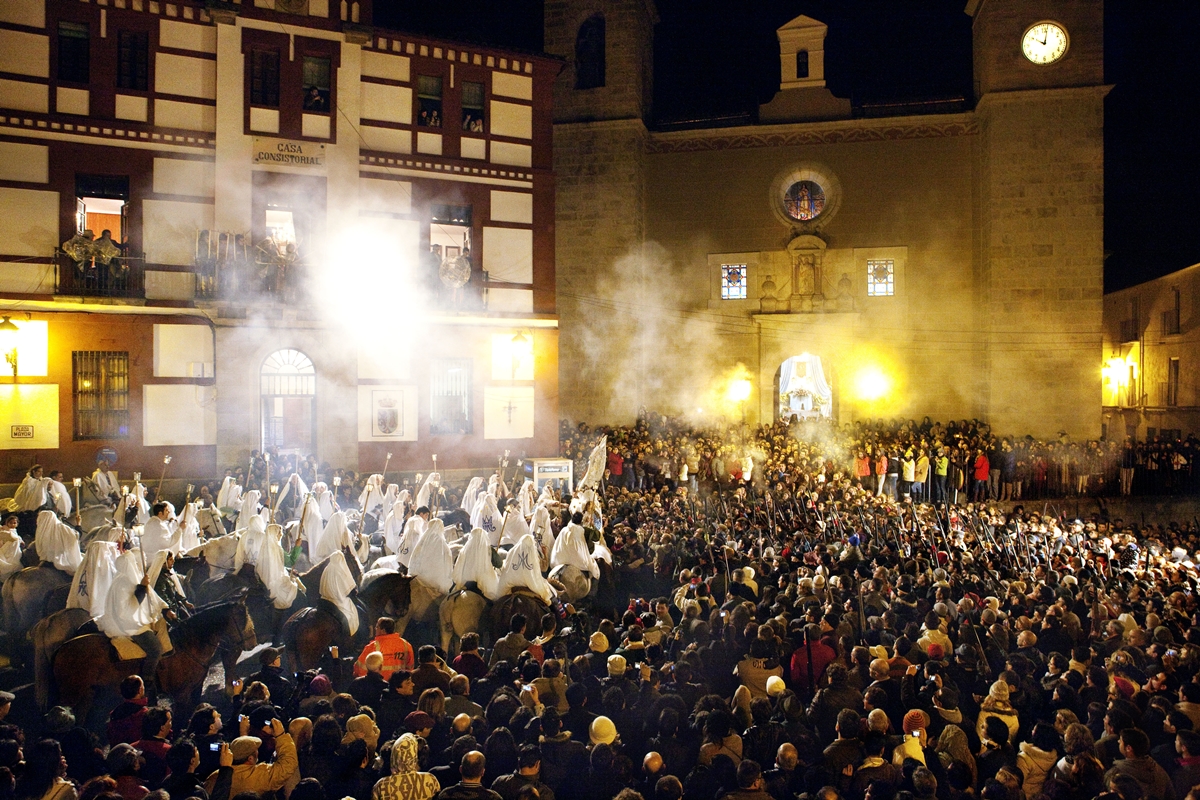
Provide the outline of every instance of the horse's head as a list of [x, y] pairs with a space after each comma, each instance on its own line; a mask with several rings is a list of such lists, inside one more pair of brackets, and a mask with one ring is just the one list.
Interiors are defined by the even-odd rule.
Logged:
[[252, 618], [246, 606], [246, 599], [249, 592], [245, 589], [239, 589], [231, 596], [227, 602], [230, 608], [230, 615], [221, 634], [220, 649], [224, 651], [231, 651], [236, 654], [256, 648], [258, 643]]

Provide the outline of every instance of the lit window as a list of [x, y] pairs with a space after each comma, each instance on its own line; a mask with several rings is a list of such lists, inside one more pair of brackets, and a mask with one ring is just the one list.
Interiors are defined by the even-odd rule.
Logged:
[[296, 243], [296, 235], [293, 212], [288, 210], [269, 208], [266, 211], [266, 228], [269, 236], [278, 244], [283, 245]]
[[75, 440], [127, 438], [129, 425], [129, 352], [101, 351], [75, 351], [73, 355], [74, 436]]
[[418, 125], [426, 127], [441, 127], [442, 119], [443, 79], [439, 76], [429, 76], [419, 75], [417, 83], [418, 95]]
[[484, 132], [485, 123], [484, 106], [484, 84], [476, 82], [462, 82], [462, 127], [464, 131], [480, 133]]
[[432, 434], [468, 434], [472, 432], [471, 395], [472, 373], [472, 359], [432, 359], [430, 363], [431, 395], [430, 423]]
[[330, 92], [330, 58], [305, 57], [303, 61], [302, 76], [304, 91], [304, 98], [303, 105], [305, 112], [326, 113], [330, 110], [329, 98]]
[[884, 260], [867, 260], [867, 296], [894, 296], [894, 261], [890, 259]]
[[741, 300], [747, 298], [747, 268], [745, 264], [739, 265], [721, 265], [721, 299], [726, 300]]

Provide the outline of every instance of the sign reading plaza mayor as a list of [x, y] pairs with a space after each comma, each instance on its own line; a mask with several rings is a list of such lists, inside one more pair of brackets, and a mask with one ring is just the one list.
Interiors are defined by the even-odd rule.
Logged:
[[325, 144], [311, 142], [253, 137], [253, 163], [311, 167], [323, 167], [325, 163]]

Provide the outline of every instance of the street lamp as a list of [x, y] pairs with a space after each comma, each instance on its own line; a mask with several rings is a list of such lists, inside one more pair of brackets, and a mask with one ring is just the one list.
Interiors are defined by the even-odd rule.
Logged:
[[18, 355], [17, 342], [20, 330], [18, 326], [12, 322], [9, 316], [4, 316], [0, 322], [0, 350], [3, 354], [5, 362], [11, 367], [14, 381], [18, 378]]

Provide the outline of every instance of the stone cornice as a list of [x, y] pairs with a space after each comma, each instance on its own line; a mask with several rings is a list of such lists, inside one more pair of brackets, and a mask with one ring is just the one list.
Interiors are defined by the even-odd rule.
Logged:
[[649, 153], [665, 153], [861, 142], [977, 135], [979, 131], [975, 114], [967, 112], [949, 115], [930, 115], [915, 117], [849, 120], [814, 123], [797, 123], [729, 128], [652, 133], [648, 145]]
[[1057, 102], [1090, 95], [1095, 95], [1103, 99], [1113, 88], [1112, 84], [1106, 85], [1093, 85], [1074, 87], [1064, 87], [1045, 89], [1029, 89], [995, 92], [989, 92], [979, 99], [976, 107], [977, 111], [984, 111], [991, 106], [1033, 102]]

